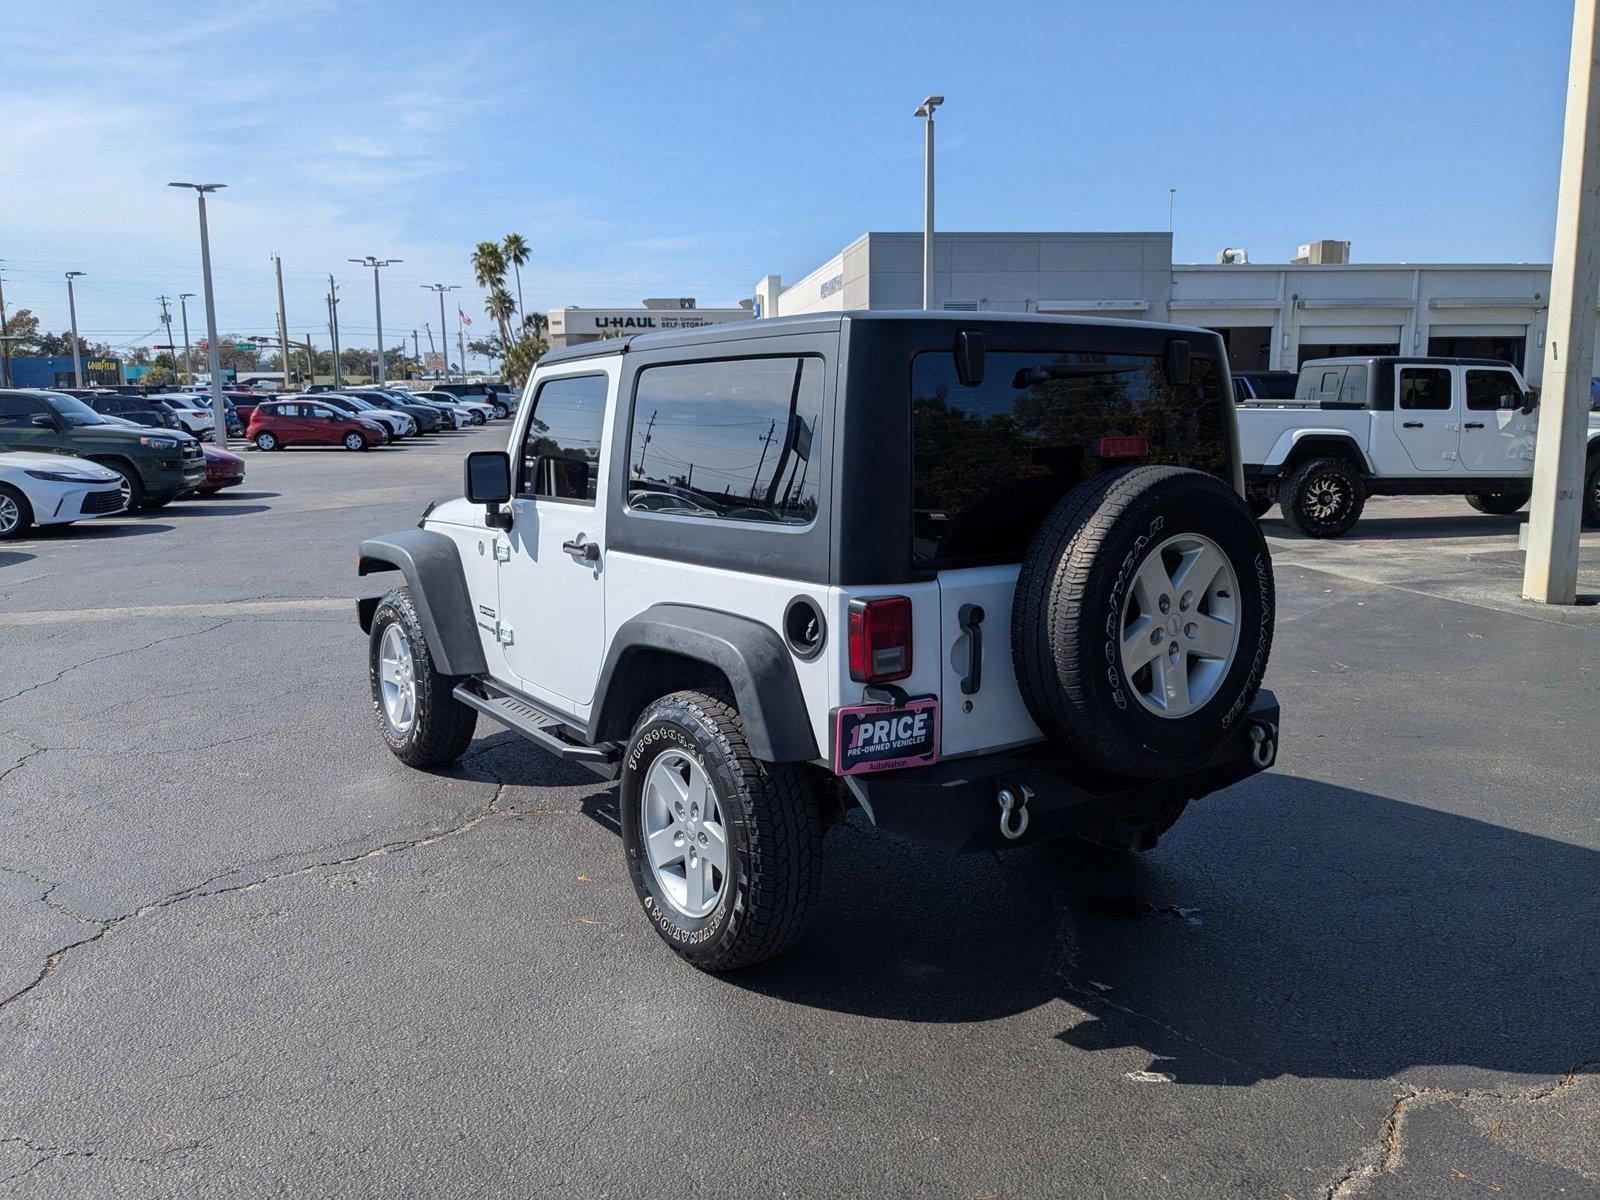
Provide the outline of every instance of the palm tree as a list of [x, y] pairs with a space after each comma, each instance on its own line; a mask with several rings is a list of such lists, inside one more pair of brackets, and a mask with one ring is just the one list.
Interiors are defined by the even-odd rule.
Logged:
[[516, 311], [516, 304], [511, 295], [501, 286], [492, 287], [486, 300], [486, 313], [498, 323], [502, 344], [509, 347], [510, 343], [509, 332], [509, 324]]
[[477, 284], [492, 291], [503, 286], [506, 267], [506, 261], [498, 243], [487, 241], [478, 243], [471, 257], [471, 263]]
[[501, 246], [504, 260], [512, 266], [515, 272], [517, 304], [519, 311], [525, 311], [520, 286], [520, 266], [528, 262], [531, 250], [522, 235], [515, 233], [505, 235]]

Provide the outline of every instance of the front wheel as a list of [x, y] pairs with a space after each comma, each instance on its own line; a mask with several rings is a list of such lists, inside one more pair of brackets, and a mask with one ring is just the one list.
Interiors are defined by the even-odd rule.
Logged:
[[454, 697], [455, 678], [441, 674], [434, 666], [408, 587], [399, 587], [385, 595], [374, 612], [369, 641], [369, 680], [377, 723], [392, 753], [408, 765], [421, 768], [454, 762], [467, 750], [475, 731], [477, 712]]
[[146, 490], [136, 469], [131, 466], [115, 461], [110, 461], [102, 464], [117, 472], [121, 477], [120, 489], [125, 511], [129, 512], [147, 507], [147, 497]]
[[350, 451], [365, 451], [368, 447], [367, 438], [359, 432], [352, 431], [343, 436], [343, 447]]
[[823, 826], [814, 777], [808, 767], [765, 764], [752, 758], [738, 712], [728, 696], [683, 690], [651, 702], [636, 724], [624, 757], [619, 800], [623, 840], [632, 882], [650, 923], [676, 953], [703, 971], [723, 971], [751, 965], [783, 953], [801, 936], [820, 885]]
[[276, 435], [268, 431], [260, 431], [253, 440], [257, 448], [262, 451], [272, 451], [280, 448], [280, 442]]
[[480, 412], [474, 411], [471, 418], [472, 424], [476, 426], [482, 426], [486, 424], [486, 417]]
[[1330, 538], [1340, 536], [1354, 526], [1363, 511], [1366, 497], [1365, 481], [1361, 473], [1348, 459], [1335, 457], [1310, 459], [1297, 467], [1284, 483], [1280, 491], [1282, 513], [1289, 525], [1305, 536], [1313, 538]]
[[510, 414], [510, 410], [505, 404], [499, 403], [495, 403], [493, 411], [496, 419], [506, 419]]
[[1490, 515], [1510, 515], [1516, 513], [1529, 502], [1532, 493], [1524, 492], [1500, 493], [1484, 493], [1468, 494], [1465, 498], [1468, 505], [1478, 512]]
[[25, 496], [17, 489], [8, 485], [0, 484], [0, 541], [17, 538], [26, 533], [33, 523], [33, 515], [31, 507]]

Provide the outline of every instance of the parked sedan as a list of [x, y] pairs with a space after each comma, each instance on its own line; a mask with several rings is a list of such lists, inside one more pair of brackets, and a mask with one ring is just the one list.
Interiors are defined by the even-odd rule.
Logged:
[[211, 443], [202, 443], [202, 449], [206, 463], [206, 480], [195, 490], [197, 495], [210, 495], [225, 488], [236, 486], [243, 482], [245, 474], [245, 461], [242, 457]]
[[482, 425], [497, 415], [495, 410], [489, 403], [459, 397], [451, 393], [439, 391], [430, 391], [417, 394], [417, 398], [428, 402], [449, 405], [465, 414], [465, 423]]
[[403, 413], [390, 411], [353, 396], [341, 393], [324, 393], [317, 396], [318, 401], [342, 410], [351, 415], [384, 425], [392, 440], [397, 441], [402, 437], [416, 432], [417, 428], [415, 420]]
[[431, 406], [421, 405], [412, 402], [408, 394], [368, 389], [354, 391], [337, 392], [332, 394], [355, 398], [387, 411], [403, 413], [412, 418], [422, 432], [435, 432], [444, 427], [443, 415]]
[[372, 445], [381, 445], [390, 440], [385, 426], [380, 422], [356, 416], [324, 403], [322, 397], [261, 402], [255, 409], [248, 430], [248, 437], [260, 450], [269, 451], [289, 446], [315, 445], [340, 446], [353, 451], [365, 450]]
[[154, 394], [145, 398], [163, 403], [174, 413], [183, 429], [194, 436], [203, 438], [214, 434], [215, 428], [214, 416], [206, 399], [183, 393]]
[[79, 519], [110, 515], [125, 510], [121, 474], [85, 459], [15, 450], [0, 443], [0, 541], [19, 537], [34, 525], [68, 524]]

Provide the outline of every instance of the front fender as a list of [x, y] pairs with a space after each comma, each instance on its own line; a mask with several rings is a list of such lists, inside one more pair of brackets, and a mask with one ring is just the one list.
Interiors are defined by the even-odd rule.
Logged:
[[[455, 543], [442, 533], [423, 529], [409, 529], [362, 541], [358, 556], [358, 573], [364, 576], [375, 572], [396, 571], [402, 572], [432, 657], [439, 672], [452, 676], [485, 675], [488, 669], [474, 615], [475, 611]], [[376, 599], [358, 600], [358, 615], [363, 631], [370, 633]]]

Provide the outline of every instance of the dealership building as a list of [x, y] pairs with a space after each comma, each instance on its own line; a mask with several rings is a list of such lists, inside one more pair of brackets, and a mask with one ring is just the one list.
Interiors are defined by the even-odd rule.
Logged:
[[[1227, 247], [1213, 264], [1173, 264], [1169, 232], [935, 233], [933, 249], [932, 306], [943, 310], [1019, 312], [1167, 321], [1210, 328], [1223, 334], [1234, 369], [1296, 369], [1307, 359], [1345, 354], [1423, 354], [1495, 357], [1513, 362], [1536, 383], [1542, 368], [1550, 274], [1548, 264], [1350, 263], [1348, 242], [1310, 242], [1291, 262], [1250, 262], [1247, 250]], [[823, 311], [922, 307], [921, 233], [867, 233], [791, 286], [770, 274], [757, 285], [756, 315], [781, 316]]]
[[641, 309], [601, 309], [572, 306], [549, 311], [548, 341], [552, 348], [560, 348], [627, 334], [683, 329], [752, 318], [753, 310], [748, 302], [741, 307], [729, 309], [701, 309], [693, 298], [646, 299]]

